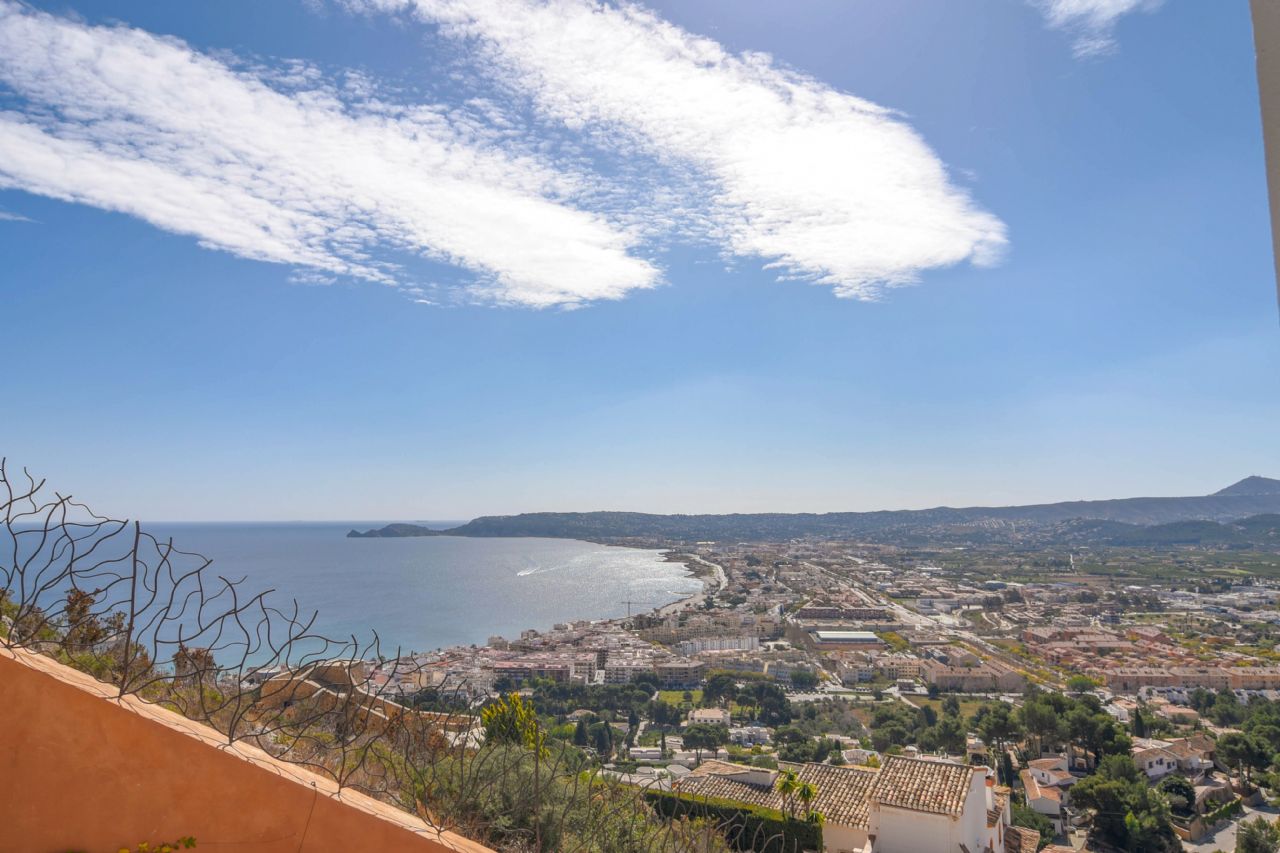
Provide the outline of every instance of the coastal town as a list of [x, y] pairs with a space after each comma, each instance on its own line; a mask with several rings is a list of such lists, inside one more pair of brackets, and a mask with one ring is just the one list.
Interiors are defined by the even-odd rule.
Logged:
[[[824, 850], [836, 851], [1231, 850], [1260, 814], [1275, 819], [1270, 800], [1280, 793], [1280, 656], [1280, 555], [1252, 551], [1247, 575], [1213, 549], [1089, 551], [1062, 556], [997, 547], [973, 550], [812, 540], [781, 543], [698, 543], [669, 553], [703, 580], [704, 591], [656, 611], [524, 630], [515, 636], [366, 664], [370, 688], [419, 708], [458, 711], [514, 694], [535, 710], [546, 732], [587, 753], [604, 774], [639, 789], [787, 811], [786, 786], [802, 786], [812, 799], [804, 808], [822, 816]], [[1157, 576], [1148, 570], [1153, 561], [1176, 565]]]
[[[626, 520], [634, 535], [595, 538], [597, 544], [646, 548], [697, 579], [700, 590], [650, 609], [523, 629], [472, 644], [386, 655], [377, 633], [369, 644], [322, 637], [308, 615], [268, 605], [185, 551], [176, 569], [171, 543], [108, 519], [89, 527], [60, 520], [57, 494], [37, 528], [10, 507], [9, 531], [31, 553], [12, 577], [40, 577], [42, 587], [10, 583], [0, 590], [0, 649], [16, 679], [51, 673], [71, 688], [106, 691], [164, 729], [199, 730], [203, 743], [249, 748], [275, 779], [315, 771], [336, 796], [363, 795], [369, 808], [506, 853], [552, 849], [698, 853], [914, 853], [1223, 852], [1276, 853], [1280, 833], [1280, 513], [1151, 524], [1042, 517], [1033, 523], [922, 513], [872, 535], [768, 537], [780, 524], [810, 529], [826, 521], [782, 516], [710, 518], [697, 532], [738, 524], [757, 530], [758, 539], [668, 538], [640, 530], [646, 525], [688, 526], [684, 516]], [[1255, 477], [1206, 500], [1233, 514], [1241, 503], [1280, 505], [1280, 482]], [[401, 526], [375, 536], [459, 535]], [[1131, 499], [1121, 509], [1150, 516], [1146, 499]]]

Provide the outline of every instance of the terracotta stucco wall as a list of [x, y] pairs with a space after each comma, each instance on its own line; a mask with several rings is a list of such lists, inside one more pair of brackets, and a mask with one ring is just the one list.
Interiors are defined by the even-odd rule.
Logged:
[[487, 848], [432, 828], [413, 817], [357, 793], [337, 791], [333, 783], [305, 770], [277, 761], [254, 747], [221, 743], [213, 730], [133, 699], [114, 700], [108, 687], [50, 660], [26, 652], [0, 649], [0, 853], [62, 853], [69, 850], [109, 853], [138, 842], [195, 836], [199, 850], [233, 850], [237, 853], [283, 853], [287, 851], [402, 851], [484, 853]]
[[1251, 0], [1257, 62], [1257, 70], [1261, 103], [1272, 221], [1273, 243], [1277, 273], [1277, 292], [1280, 297], [1280, 2], [1276, 0]]

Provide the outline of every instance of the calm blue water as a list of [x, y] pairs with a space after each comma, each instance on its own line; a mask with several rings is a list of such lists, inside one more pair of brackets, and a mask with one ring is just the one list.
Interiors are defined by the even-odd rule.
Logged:
[[611, 547], [570, 540], [524, 538], [478, 539], [443, 537], [387, 539], [347, 539], [344, 534], [354, 526], [365, 529], [368, 523], [164, 524], [144, 525], [156, 537], [171, 537], [178, 548], [199, 553], [213, 560], [212, 571], [231, 579], [246, 578], [246, 590], [275, 589], [272, 599], [282, 603], [295, 597], [304, 611], [319, 610], [316, 629], [327, 636], [368, 638], [370, 629], [377, 629], [384, 648], [422, 650], [459, 644], [483, 644], [491, 634], [516, 635], [524, 628], [546, 629], [556, 622], [624, 616], [630, 599], [633, 613], [660, 606], [696, 591], [702, 586], [679, 564], [663, 562], [658, 551]]

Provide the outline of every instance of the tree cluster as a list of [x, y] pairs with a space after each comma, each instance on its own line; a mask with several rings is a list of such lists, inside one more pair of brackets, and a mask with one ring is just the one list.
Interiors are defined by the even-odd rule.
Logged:
[[1105, 756], [1127, 756], [1131, 750], [1132, 742], [1127, 732], [1113, 717], [1102, 709], [1102, 704], [1095, 696], [1087, 694], [1074, 698], [1058, 693], [1031, 691], [1019, 711], [1019, 719], [1027, 734], [1035, 742], [1037, 754], [1043, 754], [1047, 748], [1064, 745], [1071, 759], [1078, 751], [1086, 766], [1092, 768]]
[[1172, 827], [1169, 802], [1164, 793], [1150, 786], [1146, 777], [1128, 755], [1108, 755], [1101, 760], [1095, 773], [1072, 786], [1072, 801], [1079, 807], [1093, 810], [1091, 841], [1120, 850], [1135, 853], [1161, 853], [1181, 850], [1181, 844]]

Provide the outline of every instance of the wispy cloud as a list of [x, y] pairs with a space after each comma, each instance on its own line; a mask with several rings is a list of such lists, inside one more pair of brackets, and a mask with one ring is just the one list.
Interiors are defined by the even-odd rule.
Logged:
[[22, 215], [0, 210], [0, 221], [31, 223], [35, 221]]
[[1041, 8], [1050, 26], [1073, 33], [1073, 50], [1077, 57], [1088, 57], [1108, 53], [1115, 49], [1114, 27], [1119, 18], [1134, 11], [1153, 11], [1162, 4], [1164, 0], [1032, 0], [1033, 4]]
[[665, 164], [686, 164], [705, 179], [711, 192], [704, 209], [673, 224], [681, 231], [702, 229], [721, 242], [728, 254], [761, 258], [783, 275], [829, 285], [841, 296], [873, 298], [885, 287], [914, 281], [923, 270], [969, 261], [985, 265], [998, 257], [1006, 242], [1005, 226], [952, 181], [943, 163], [901, 115], [781, 66], [765, 54], [731, 54], [715, 41], [686, 32], [637, 5], [570, 0], [344, 0], [348, 8], [411, 15], [479, 48], [476, 69], [495, 76], [503, 89], [529, 97], [541, 114], [607, 148], [644, 151]]
[[[441, 67], [439, 78], [463, 82], [443, 100], [392, 92], [365, 73], [325, 70], [301, 61], [253, 61], [203, 53], [180, 41], [125, 27], [94, 26], [0, 1], [0, 185], [125, 213], [239, 256], [291, 265], [293, 281], [321, 284], [351, 277], [395, 285], [416, 301], [436, 303], [464, 297], [509, 304], [574, 307], [655, 286], [662, 277], [651, 258], [671, 240], [711, 242], [730, 264], [751, 257], [789, 277], [825, 284], [842, 297], [873, 298], [936, 267], [996, 261], [1007, 242], [1003, 222], [977, 205], [902, 114], [842, 92], [757, 53], [731, 54], [714, 41], [683, 31], [637, 5], [567, 0], [340, 0], [352, 8], [411, 15], [474, 49], [466, 75]], [[414, 275], [413, 257], [425, 257], [462, 270], [460, 282], [438, 274]]]
[[638, 236], [573, 199], [594, 191], [588, 182], [539, 158], [506, 149], [480, 124], [459, 121], [442, 107], [392, 103], [379, 98], [370, 81], [354, 76], [338, 87], [303, 63], [271, 71], [232, 64], [197, 52], [183, 42], [124, 27], [95, 27], [0, 0], [0, 94], [7, 88], [9, 109], [0, 110], [0, 185], [137, 216], [165, 230], [195, 236], [204, 245], [245, 257], [294, 265], [312, 282], [336, 275], [403, 285], [405, 276], [395, 259], [420, 255], [467, 270], [467, 292], [500, 302], [537, 306], [568, 305], [618, 297], [659, 282], [658, 269], [636, 254]]

